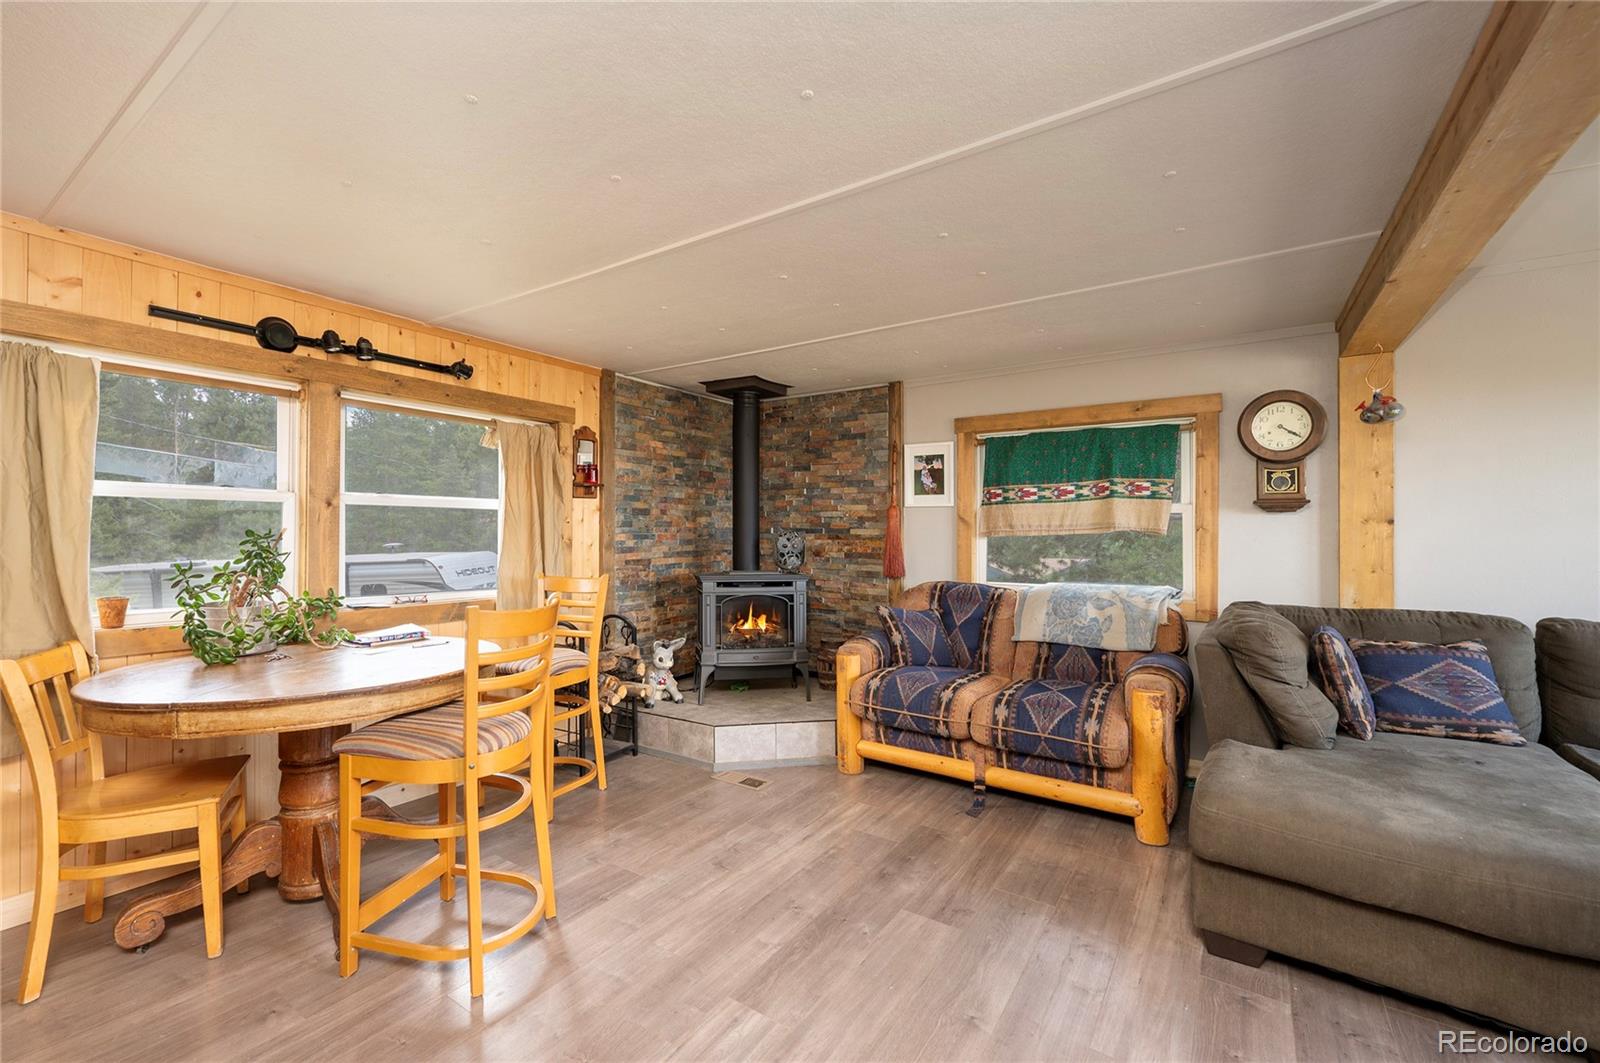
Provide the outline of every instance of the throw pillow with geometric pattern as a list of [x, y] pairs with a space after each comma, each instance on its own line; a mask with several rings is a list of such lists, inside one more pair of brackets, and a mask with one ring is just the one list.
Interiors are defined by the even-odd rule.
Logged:
[[1323, 690], [1339, 711], [1339, 730], [1363, 741], [1372, 738], [1377, 720], [1372, 696], [1363, 678], [1351, 647], [1342, 634], [1330, 626], [1323, 625], [1315, 630], [1310, 640], [1312, 658], [1316, 665]]
[[955, 667], [954, 655], [942, 620], [937, 610], [909, 610], [880, 606], [877, 610], [892, 651], [892, 667], [920, 666]]
[[1483, 741], [1519, 747], [1526, 744], [1502, 695], [1485, 644], [1470, 641], [1441, 645], [1412, 642], [1392, 642], [1352, 639], [1349, 644], [1374, 703], [1377, 730], [1400, 733]]

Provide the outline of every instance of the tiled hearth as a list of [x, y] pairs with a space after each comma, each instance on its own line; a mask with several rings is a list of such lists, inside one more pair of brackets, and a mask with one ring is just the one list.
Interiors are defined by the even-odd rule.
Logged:
[[704, 705], [696, 705], [693, 692], [685, 689], [686, 701], [680, 705], [665, 701], [640, 712], [640, 744], [643, 749], [699, 764], [715, 770], [744, 769], [832, 762], [834, 755], [833, 697], [818, 697], [807, 703], [802, 692], [782, 680], [754, 680], [747, 691], [736, 692], [719, 683], [707, 688]]

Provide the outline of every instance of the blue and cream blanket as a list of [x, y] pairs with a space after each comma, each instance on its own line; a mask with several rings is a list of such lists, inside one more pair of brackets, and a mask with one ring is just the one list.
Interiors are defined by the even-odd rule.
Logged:
[[1032, 585], [1021, 590], [1014, 640], [1066, 644], [1110, 650], [1154, 650], [1158, 629], [1181, 592], [1172, 587], [1105, 584], [1059, 584]]

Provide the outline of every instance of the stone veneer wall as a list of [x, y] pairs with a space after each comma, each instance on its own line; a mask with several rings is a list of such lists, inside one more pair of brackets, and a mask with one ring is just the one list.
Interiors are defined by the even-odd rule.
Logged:
[[[616, 610], [638, 623], [641, 640], [698, 635], [696, 574], [731, 567], [731, 406], [723, 401], [618, 377], [616, 383], [613, 486], [616, 538], [613, 570]], [[767, 402], [762, 409], [761, 564], [774, 571], [775, 528], [799, 529], [807, 538], [807, 559], [803, 571], [812, 577], [807, 636], [813, 656], [857, 633], [879, 627], [875, 607], [888, 601], [881, 569], [888, 491], [888, 389], [881, 387]]]
[[774, 567], [774, 528], [792, 528], [806, 535], [806, 562], [802, 570], [811, 576], [807, 637], [813, 657], [859, 632], [879, 629], [876, 606], [888, 603], [887, 583], [881, 574], [890, 470], [888, 450], [889, 394], [886, 386], [772, 401], [762, 404], [762, 530], [761, 556], [764, 567]]
[[618, 376], [615, 385], [614, 480], [602, 490], [612, 491], [615, 505], [615, 549], [612, 575], [616, 611], [636, 622], [643, 646], [654, 638], [697, 637], [697, 573], [727, 567], [731, 551], [731, 486], [730, 463], [731, 407], [728, 403]]

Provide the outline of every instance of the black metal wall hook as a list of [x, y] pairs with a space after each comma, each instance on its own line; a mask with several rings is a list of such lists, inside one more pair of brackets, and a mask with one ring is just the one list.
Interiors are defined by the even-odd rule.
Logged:
[[447, 365], [378, 351], [366, 337], [360, 337], [353, 343], [347, 343], [332, 329], [326, 330], [318, 339], [299, 335], [291, 322], [280, 317], [266, 317], [252, 325], [150, 304], [148, 308], [149, 316], [253, 336], [262, 348], [287, 354], [302, 346], [316, 348], [330, 354], [348, 354], [363, 362], [377, 361], [451, 375], [461, 380], [471, 379], [474, 369], [463, 359]]

